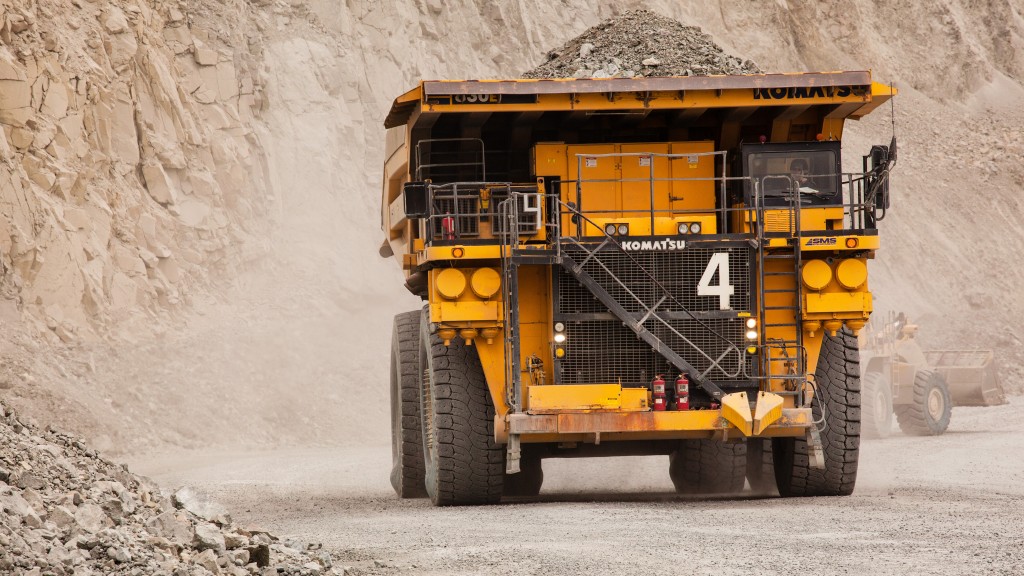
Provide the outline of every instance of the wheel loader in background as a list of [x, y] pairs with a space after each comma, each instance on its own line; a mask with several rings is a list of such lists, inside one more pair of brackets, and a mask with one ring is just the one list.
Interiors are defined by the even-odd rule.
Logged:
[[866, 263], [879, 247], [877, 224], [889, 207], [889, 173], [896, 159], [895, 142], [872, 147], [855, 174], [842, 171], [841, 142], [845, 120], [866, 116], [894, 95], [893, 88], [872, 81], [869, 71], [693, 77], [528, 80], [425, 81], [396, 99], [388, 115], [382, 205], [383, 257], [394, 257], [406, 275], [406, 287], [425, 301], [424, 307], [395, 317], [391, 373], [393, 485], [400, 497], [428, 496], [435, 505], [495, 503], [505, 496], [536, 495], [542, 487], [544, 458], [665, 454], [670, 478], [680, 493], [733, 493], [743, 489], [749, 443], [770, 441], [774, 479], [782, 496], [850, 495], [856, 480], [860, 430], [860, 377], [857, 335], [873, 310]]
[[905, 315], [891, 312], [880, 320], [874, 319], [861, 334], [862, 398], [862, 430], [866, 437], [886, 437], [891, 433], [893, 413], [903, 433], [914, 435], [936, 435], [944, 433], [949, 424], [952, 406], [987, 406], [1003, 404], [1006, 400], [999, 379], [992, 350], [923, 350], [917, 341], [918, 325], [909, 323]]

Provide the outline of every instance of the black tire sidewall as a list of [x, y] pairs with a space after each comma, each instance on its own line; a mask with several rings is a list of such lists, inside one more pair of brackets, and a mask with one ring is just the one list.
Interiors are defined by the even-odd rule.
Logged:
[[435, 411], [431, 383], [431, 379], [433, 371], [433, 360], [431, 350], [431, 338], [428, 309], [424, 309], [420, 327], [419, 359], [420, 389], [420, 411], [421, 435], [424, 453], [425, 475], [425, 487], [428, 496], [433, 502], [437, 502], [439, 492], [438, 479], [437, 438], [436, 433], [432, 429]]
[[[940, 374], [936, 372], [932, 372], [928, 377], [926, 382], [924, 395], [925, 403], [923, 407], [924, 416], [930, 430], [935, 434], [941, 434], [947, 429], [951, 418], [951, 398], [946, 383]], [[942, 399], [943, 404], [941, 414], [938, 419], [935, 419], [928, 408], [928, 400], [934, 391], [938, 391]]]

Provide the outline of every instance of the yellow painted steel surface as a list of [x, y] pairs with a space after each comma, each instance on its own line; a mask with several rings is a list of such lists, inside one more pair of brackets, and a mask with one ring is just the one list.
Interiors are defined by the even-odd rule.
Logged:
[[[496, 245], [458, 246], [442, 246], [421, 248], [417, 258], [417, 265], [421, 265], [430, 261], [463, 261], [484, 259], [493, 260], [500, 258], [500, 246]], [[457, 258], [453, 253], [453, 251], [461, 250], [462, 256]]]
[[632, 411], [648, 409], [648, 393], [646, 389], [634, 388], [623, 389], [619, 384], [591, 384], [589, 385], [535, 385], [527, 387], [527, 402], [525, 407], [528, 413], [535, 414], [570, 411], [609, 410]]
[[805, 295], [806, 301], [806, 310], [808, 314], [825, 313], [855, 312], [859, 313], [870, 312], [872, 309], [871, 294], [864, 292], [849, 293], [837, 292], [833, 293], [816, 294], [810, 293]]
[[752, 433], [755, 435], [760, 435], [771, 425], [782, 418], [784, 402], [784, 398], [778, 395], [764, 392], [758, 392], [752, 423]]
[[746, 392], [730, 393], [722, 397], [721, 404], [721, 415], [734, 426], [745, 436], [750, 436], [752, 433], [752, 422], [753, 418], [750, 409], [748, 398]]
[[456, 299], [464, 293], [467, 285], [467, 280], [465, 274], [460, 269], [448, 268], [439, 271], [435, 279], [438, 291], [443, 297], [452, 300]]
[[593, 384], [591, 385], [537, 385], [528, 387], [526, 410], [530, 413], [545, 413], [554, 411], [575, 410], [616, 410], [622, 407], [621, 397], [622, 387], [616, 384]]
[[[827, 106], [831, 108], [825, 128], [841, 128], [842, 120], [848, 117], [859, 118], [871, 112], [897, 93], [893, 87], [871, 81], [870, 71], [705, 77], [701, 78], [660, 78], [425, 81], [396, 99], [385, 121], [385, 127], [389, 128], [406, 124], [417, 108], [434, 113], [470, 111], [485, 112], [659, 109], [750, 108], [785, 106]], [[537, 95], [524, 101], [503, 99], [502, 94]], [[832, 132], [829, 136], [838, 137], [838, 132]]]
[[499, 272], [493, 268], [481, 268], [474, 271], [471, 276], [470, 283], [473, 293], [478, 297], [484, 299], [488, 299], [496, 295], [501, 285], [501, 280]]
[[[527, 366], [527, 360], [532, 356], [538, 357], [543, 365], [544, 381], [553, 383], [553, 369], [552, 348], [550, 344], [552, 325], [549, 302], [551, 281], [549, 268], [541, 266], [522, 266], [519, 270], [519, 287], [520, 297], [519, 310], [520, 366]], [[509, 409], [506, 398], [505, 352], [501, 336], [488, 345], [479, 338], [475, 342], [489, 388], [497, 413], [501, 415], [507, 413]], [[531, 386], [528, 375], [524, 372], [522, 379], [527, 392]], [[495, 305], [500, 309], [502, 304], [495, 299]]]
[[832, 269], [824, 260], [810, 260], [804, 263], [801, 273], [801, 277], [804, 285], [813, 290], [820, 290], [826, 287], [832, 281]]
[[[722, 415], [721, 410], [655, 411], [628, 412], [618, 411], [597, 411], [541, 415], [513, 414], [508, 416], [510, 433], [523, 434], [526, 442], [528, 435], [538, 435], [534, 440], [555, 441], [564, 435], [601, 433], [602, 437], [618, 433], [622, 439], [644, 439], [686, 437], [686, 432], [699, 432], [708, 433], [730, 429], [740, 436], [740, 431]], [[778, 420], [764, 430], [761, 437], [787, 436], [803, 436], [807, 427], [812, 425], [811, 408], [785, 408]]]
[[867, 267], [864, 261], [857, 259], [847, 259], [842, 261], [837, 265], [835, 273], [837, 281], [845, 288], [850, 290], [854, 290], [862, 286], [867, 280]]
[[[608, 223], [629, 224], [629, 235], [676, 235], [679, 222], [699, 222], [704, 234], [717, 233], [717, 219], [713, 213], [715, 208], [714, 157], [706, 154], [714, 151], [714, 143], [710, 141], [687, 142], [583, 145], [569, 145], [558, 143], [538, 143], [534, 150], [534, 165], [538, 176], [549, 177], [568, 182], [560, 190], [560, 199], [566, 203], [573, 202], [591, 222], [582, 222], [585, 235], [602, 236], [601, 228]], [[564, 234], [575, 234], [577, 226], [567, 214], [562, 217], [561, 225]], [[650, 213], [652, 202], [656, 215], [652, 233]], [[653, 154], [687, 155], [682, 157], [653, 156]]]

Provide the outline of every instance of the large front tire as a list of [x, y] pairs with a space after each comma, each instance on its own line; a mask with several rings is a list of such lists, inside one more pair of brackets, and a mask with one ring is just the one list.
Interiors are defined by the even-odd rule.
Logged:
[[893, 399], [891, 387], [888, 380], [880, 372], [867, 372], [862, 379], [862, 433], [865, 438], [886, 438], [890, 436], [893, 422]]
[[691, 495], [724, 494], [738, 493], [743, 490], [746, 467], [746, 444], [741, 442], [729, 443], [716, 440], [683, 440], [670, 456], [670, 477], [678, 493]]
[[419, 365], [420, 328], [421, 310], [397, 314], [394, 319], [390, 373], [390, 404], [391, 410], [393, 466], [390, 477], [391, 484], [399, 498], [416, 498], [427, 497], [424, 482], [425, 475], [419, 401], [420, 378]]
[[901, 405], [897, 407], [896, 416], [900, 429], [906, 434], [920, 436], [938, 435], [944, 433], [948, 427], [951, 417], [951, 411], [952, 403], [947, 384], [941, 374], [928, 370], [920, 370], [915, 377], [913, 391], [913, 402], [908, 405]]
[[421, 340], [419, 360], [421, 379], [421, 408], [426, 470], [425, 479], [426, 491], [433, 504], [440, 506], [498, 503], [502, 495], [505, 466], [505, 448], [494, 441], [494, 408], [476, 349], [467, 345], [460, 339], [452, 340], [447, 347], [436, 334], [430, 334], [429, 321], [425, 314], [421, 324]]
[[804, 438], [775, 438], [772, 445], [773, 461], [777, 486], [781, 497], [851, 495], [855, 485], [858, 465], [860, 437], [860, 401], [859, 355], [857, 338], [844, 328], [834, 337], [826, 335], [823, 340], [815, 374], [815, 396], [811, 412], [816, 423], [824, 420], [820, 435], [824, 456], [824, 469], [811, 467], [808, 444]]

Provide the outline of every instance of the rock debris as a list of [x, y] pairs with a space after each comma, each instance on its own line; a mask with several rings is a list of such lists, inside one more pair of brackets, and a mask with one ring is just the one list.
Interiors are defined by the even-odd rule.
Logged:
[[675, 20], [647, 10], [633, 10], [591, 28], [559, 48], [548, 53], [548, 60], [523, 75], [527, 78], [594, 78], [656, 76], [692, 76], [734, 74], [758, 74], [763, 71], [753, 62], [728, 54], [698, 27], [686, 26]]
[[161, 490], [155, 483], [105, 459], [85, 445], [83, 441], [49, 428], [43, 431], [0, 402], [0, 574], [75, 576], [104, 575], [227, 576], [272, 575], [314, 576], [340, 573], [320, 546], [283, 541], [265, 531], [234, 524], [226, 510], [190, 488], [182, 488], [172, 494]]

